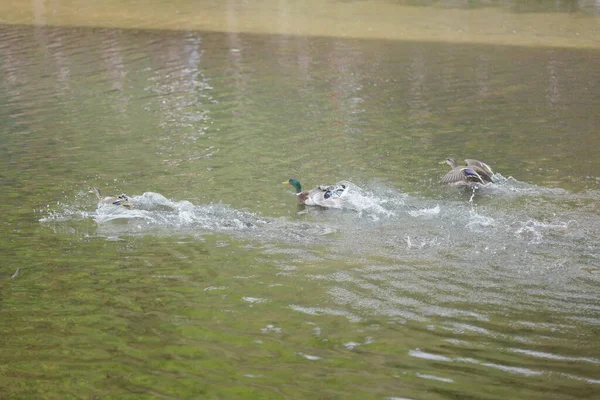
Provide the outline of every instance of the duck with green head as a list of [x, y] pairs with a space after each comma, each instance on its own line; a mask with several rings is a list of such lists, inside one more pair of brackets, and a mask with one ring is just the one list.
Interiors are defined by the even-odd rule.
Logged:
[[474, 184], [484, 184], [492, 182], [493, 171], [486, 163], [473, 159], [465, 159], [465, 166], [459, 166], [453, 158], [447, 158], [443, 163], [448, 164], [452, 169], [441, 178], [440, 183], [455, 186], [471, 186]]
[[127, 208], [133, 208], [133, 202], [126, 194], [122, 194], [114, 196], [102, 197], [100, 190], [96, 187], [90, 187], [89, 192], [95, 194], [98, 199], [98, 207], [105, 205], [110, 205], [119, 206]]
[[344, 203], [344, 198], [347, 194], [348, 190], [348, 185], [344, 184], [338, 184], [326, 186], [324, 185], [320, 185], [308, 191], [303, 191], [301, 184], [298, 179], [293, 178], [283, 182], [281, 184], [290, 184], [296, 189], [296, 196], [299, 202], [306, 205], [315, 205], [327, 208], [341, 208]]

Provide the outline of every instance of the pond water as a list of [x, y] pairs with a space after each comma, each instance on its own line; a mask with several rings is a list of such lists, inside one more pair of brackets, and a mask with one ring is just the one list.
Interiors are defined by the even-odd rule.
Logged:
[[[555, 2], [541, 9], [516, 7], [510, 2], [414, 6], [407, 2], [375, 2], [383, 8], [365, 15], [366, 21], [411, 15], [431, 15], [433, 25], [374, 32], [354, 25], [339, 33], [341, 21], [357, 21], [334, 10], [364, 10], [365, 2], [332, 2], [308, 14], [295, 3], [267, 2], [258, 10], [243, 2], [227, 2], [228, 8], [209, 1], [203, 17], [179, 16], [191, 3], [135, 14], [136, 2], [124, 2], [119, 16], [102, 10], [74, 15], [71, 1], [49, 4], [1, 5], [11, 23], [0, 26], [0, 207], [0, 390], [6, 398], [184, 398], [575, 399], [594, 398], [600, 389], [600, 208], [600, 52], [597, 31], [600, 6], [593, 2]], [[494, 168], [494, 182], [474, 191], [438, 185], [449, 166], [439, 164], [447, 157], [481, 159]], [[307, 187], [345, 181], [350, 195], [341, 210], [299, 206], [291, 187], [280, 183], [295, 176]], [[464, 37], [435, 26], [436, 19], [462, 12], [464, 18], [495, 15], [509, 31], [497, 34], [478, 21], [478, 31]], [[106, 195], [128, 193], [136, 208], [100, 207], [88, 187], [97, 185]], [[527, 33], [510, 41], [513, 24], [526, 24]], [[574, 30], [547, 31], [547, 17]], [[318, 34], [303, 33], [312, 14]], [[260, 26], [260, 17], [280, 22]], [[295, 11], [305, 23], [293, 25]]]

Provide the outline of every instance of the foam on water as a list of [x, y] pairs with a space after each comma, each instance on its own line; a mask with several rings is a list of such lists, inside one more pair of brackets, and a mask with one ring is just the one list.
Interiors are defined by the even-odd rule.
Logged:
[[85, 210], [89, 205], [75, 205], [64, 203], [58, 203], [56, 209], [48, 208], [42, 211], [43, 216], [39, 221], [55, 226], [77, 221], [92, 220], [97, 224], [97, 235], [111, 238], [126, 235], [153, 234], [179, 234], [226, 233], [239, 236], [251, 236], [255, 239], [262, 239], [272, 241], [290, 241], [296, 243], [307, 241], [335, 232], [335, 228], [317, 223], [309, 223], [290, 221], [284, 218], [263, 217], [255, 213], [235, 209], [228, 205], [220, 203], [196, 205], [186, 200], [178, 201], [172, 200], [159, 193], [147, 192], [141, 195], [131, 197], [135, 207], [131, 209], [109, 205], [101, 205], [95, 209]]
[[346, 186], [343, 196], [344, 201], [340, 207], [341, 209], [356, 211], [360, 217], [367, 217], [377, 221], [381, 217], [389, 217], [395, 215], [392, 209], [400, 205], [404, 205], [403, 196], [392, 197], [386, 196], [386, 193], [380, 193], [385, 197], [380, 197], [373, 192], [362, 188], [349, 181], [340, 181], [335, 184]]
[[415, 217], [424, 216], [432, 217], [438, 215], [440, 212], [440, 207], [441, 206], [437, 205], [435, 207], [431, 207], [419, 208], [412, 210], [408, 212], [411, 216]]
[[474, 196], [501, 196], [509, 198], [511, 197], [526, 196], [539, 196], [543, 195], [556, 196], [564, 196], [569, 194], [566, 190], [558, 188], [550, 188], [542, 187], [515, 179], [511, 176], [505, 177], [499, 173], [495, 173], [492, 177], [492, 182], [484, 185], [475, 185], [473, 192]]
[[[288, 242], [301, 245], [326, 240], [334, 246], [327, 257], [338, 258], [349, 252], [364, 257], [381, 256], [402, 257], [408, 252], [420, 251], [420, 257], [439, 259], [439, 251], [448, 252], [464, 260], [488, 263], [489, 255], [494, 254], [497, 261], [512, 265], [516, 263], [527, 263], [547, 253], [549, 258], [556, 259], [555, 253], [561, 252], [561, 265], [583, 256], [600, 259], [598, 245], [589, 243], [589, 238], [600, 231], [595, 221], [600, 218], [597, 214], [584, 218], [570, 203], [574, 196], [563, 191], [540, 188], [495, 174], [495, 182], [477, 189], [469, 200], [450, 189], [443, 199], [429, 199], [410, 196], [379, 182], [371, 183], [367, 190], [347, 181], [337, 182], [347, 186], [343, 210], [324, 210], [317, 207], [306, 207], [302, 221], [262, 216], [257, 213], [235, 209], [226, 204], [194, 204], [185, 200], [177, 201], [168, 198], [159, 193], [149, 192], [131, 198], [136, 208], [130, 209], [108, 205], [93, 209], [88, 200], [76, 199], [77, 205], [60, 203], [43, 211], [40, 221], [58, 226], [79, 221], [92, 220], [96, 223], [96, 235], [108, 237], [147, 234], [184, 234], [192, 236], [207, 233], [224, 233], [262, 242]], [[534, 197], [532, 204], [520, 202], [515, 208], [514, 193], [530, 194], [553, 193], [553, 198]], [[593, 212], [596, 193], [592, 192], [576, 200]], [[540, 246], [534, 257], [524, 246]], [[582, 252], [579, 245], [573, 245], [573, 238], [587, 244]], [[305, 249], [302, 258], [310, 257], [310, 249]]]
[[[54, 222], [60, 222], [76, 220], [81, 220], [89, 218], [92, 214], [83, 210], [75, 209], [68, 207], [63, 207], [59, 210], [50, 210], [48, 205], [47, 210], [42, 210], [41, 212], [46, 214], [46, 216], [39, 219], [39, 221], [43, 223]], [[60, 201], [56, 206], [61, 207]]]
[[482, 231], [486, 228], [494, 226], [495, 222], [494, 218], [477, 213], [475, 210], [469, 210], [468, 223], [467, 221], [466, 227], [472, 231]]
[[222, 204], [196, 205], [188, 201], [173, 201], [158, 193], [147, 192], [140, 196], [134, 196], [132, 199], [135, 205], [135, 209], [127, 209], [122, 207], [102, 206], [97, 209], [93, 219], [99, 224], [105, 224], [111, 221], [125, 220], [133, 224], [140, 224], [149, 227], [153, 226], [168, 227], [176, 229], [192, 227], [220, 232], [235, 231], [247, 229], [253, 229], [269, 222], [252, 213], [239, 211]]
[[[388, 212], [378, 214], [380, 218], [336, 218], [329, 221], [339, 229], [330, 252], [347, 261], [349, 253], [360, 267], [310, 276], [314, 278], [331, 282], [333, 286], [329, 291], [332, 302], [359, 315], [380, 315], [401, 321], [441, 316], [467, 320], [474, 317], [457, 315], [453, 310], [434, 307], [426, 301], [418, 302], [405, 300], [397, 293], [413, 294], [415, 299], [423, 299], [424, 292], [435, 303], [466, 303], [476, 305], [506, 305], [518, 300], [520, 309], [538, 309], [540, 304], [562, 313], [567, 309], [579, 318], [585, 317], [595, 307], [590, 300], [569, 289], [574, 281], [591, 286], [599, 278], [586, 270], [581, 265], [600, 264], [600, 247], [596, 239], [600, 233], [600, 217], [595, 207], [594, 193], [587, 193], [582, 197], [565, 191], [540, 188], [513, 180], [491, 185], [494, 196], [483, 195], [490, 186], [478, 189], [472, 201], [453, 188], [449, 188], [445, 199], [427, 199], [410, 196], [390, 189], [373, 191], [373, 198]], [[485, 313], [478, 313], [476, 319], [485, 320], [489, 318]], [[514, 197], [514, 192], [526, 195], [525, 201]], [[477, 334], [482, 334], [479, 326], [472, 326]], [[502, 184], [512, 189], [503, 192]], [[462, 324], [460, 330], [470, 325]]]

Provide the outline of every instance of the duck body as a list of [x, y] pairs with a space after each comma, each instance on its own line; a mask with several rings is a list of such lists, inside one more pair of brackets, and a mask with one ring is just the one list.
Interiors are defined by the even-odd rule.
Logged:
[[492, 182], [493, 171], [486, 163], [473, 159], [465, 159], [465, 166], [459, 166], [453, 158], [447, 158], [445, 161], [452, 169], [441, 178], [440, 183], [455, 186], [472, 186], [476, 184], [486, 184]]
[[291, 179], [288, 181], [283, 182], [283, 184], [289, 184], [295, 187], [296, 191], [296, 197], [300, 203], [311, 206], [319, 206], [327, 208], [341, 208], [344, 204], [345, 200], [344, 198], [348, 191], [348, 186], [343, 184], [327, 185], [320, 185], [310, 190], [303, 191], [300, 182], [296, 179]]
[[89, 191], [95, 194], [98, 199], [98, 206], [109, 205], [119, 206], [127, 208], [133, 208], [133, 202], [126, 194], [122, 194], [114, 196], [102, 197], [100, 190], [96, 187], [91, 187]]

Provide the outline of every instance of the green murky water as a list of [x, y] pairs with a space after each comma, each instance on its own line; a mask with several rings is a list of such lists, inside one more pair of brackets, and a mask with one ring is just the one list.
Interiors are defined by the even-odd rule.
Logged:
[[[600, 148], [600, 52], [596, 49], [472, 44], [255, 33], [4, 25], [0, 27], [0, 257], [0, 391], [3, 398], [234, 398], [575, 399], [594, 398], [600, 387], [599, 306], [600, 251], [599, 170]], [[448, 156], [481, 158], [495, 168], [495, 183], [472, 193], [437, 185], [448, 166], [437, 164]], [[299, 207], [290, 188], [279, 183], [296, 176], [307, 186], [349, 180], [352, 196], [344, 210], [326, 210]], [[100, 207], [86, 189], [92, 184], [108, 194], [126, 192], [137, 204], [134, 210]], [[592, 2], [574, 10], [561, 3], [553, 12], [580, 12], [587, 19], [598, 15]]]

